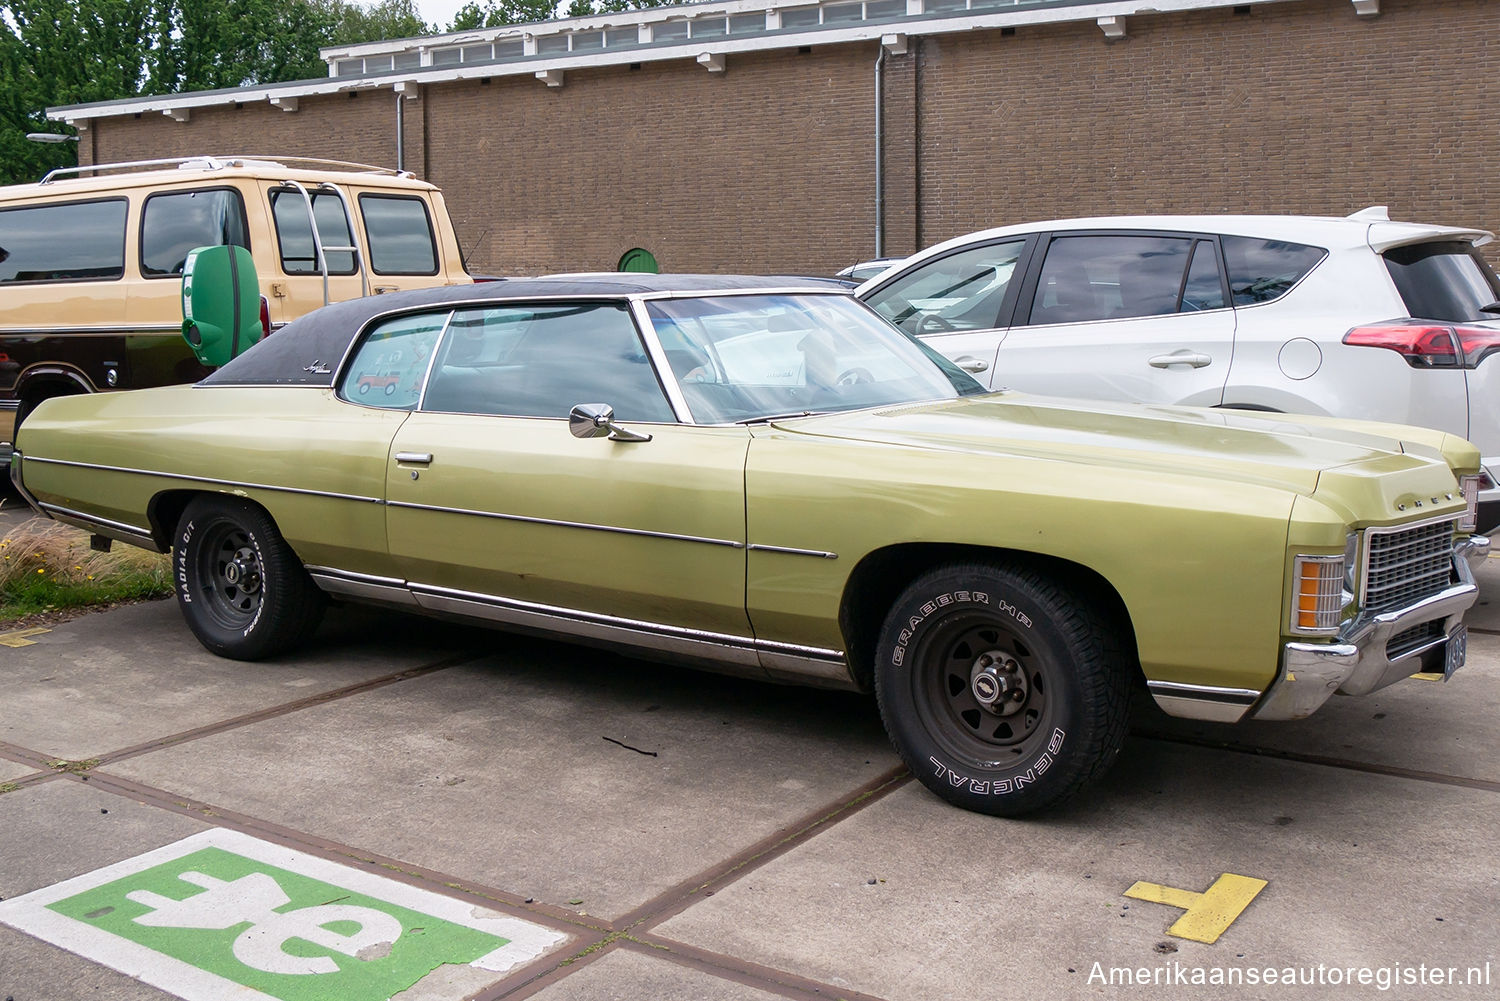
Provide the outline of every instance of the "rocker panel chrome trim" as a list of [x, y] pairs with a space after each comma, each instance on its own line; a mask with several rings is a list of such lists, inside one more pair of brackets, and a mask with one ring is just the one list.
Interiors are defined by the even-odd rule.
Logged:
[[306, 569], [316, 584], [326, 592], [358, 599], [410, 607], [419, 607], [415, 597], [401, 579], [356, 573], [318, 566], [308, 565]]
[[43, 503], [38, 506], [38, 510], [59, 521], [76, 527], [158, 552], [162, 551], [149, 531], [135, 526], [90, 515], [57, 505]]
[[1148, 681], [1148, 689], [1159, 707], [1170, 716], [1219, 722], [1238, 722], [1262, 694], [1257, 690], [1187, 684], [1163, 681]]

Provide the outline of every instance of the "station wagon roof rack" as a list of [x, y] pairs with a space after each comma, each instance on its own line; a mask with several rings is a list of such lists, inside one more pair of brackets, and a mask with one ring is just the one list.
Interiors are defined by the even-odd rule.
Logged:
[[214, 156], [194, 156], [96, 164], [55, 169], [45, 174], [40, 183], [47, 184], [60, 177], [111, 172], [124, 172], [174, 166], [182, 170], [220, 170], [232, 167], [261, 166], [266, 167], [296, 167], [376, 174], [395, 177], [415, 177], [412, 172], [353, 162], [313, 157], [289, 156], [258, 156], [248, 155]]

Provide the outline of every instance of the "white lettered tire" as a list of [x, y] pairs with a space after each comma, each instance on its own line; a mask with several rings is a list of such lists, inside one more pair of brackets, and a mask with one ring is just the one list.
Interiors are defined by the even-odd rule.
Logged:
[[178, 524], [173, 541], [173, 574], [179, 605], [191, 630], [207, 650], [232, 659], [255, 660], [279, 654], [303, 642], [319, 624], [327, 602], [264, 510], [248, 501], [216, 495], [203, 495], [190, 502]]
[[992, 815], [1015, 816], [1058, 805], [1105, 772], [1117, 755], [1125, 735], [1129, 702], [1128, 663], [1101, 612], [1049, 577], [1023, 566], [974, 563], [944, 565], [920, 576], [899, 596], [885, 619], [877, 651], [874, 688], [887, 731], [907, 766], [929, 789], [955, 805]]

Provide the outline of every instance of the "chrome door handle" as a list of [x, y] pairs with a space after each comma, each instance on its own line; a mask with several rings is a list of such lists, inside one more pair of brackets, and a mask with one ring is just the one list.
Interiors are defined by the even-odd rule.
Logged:
[[1212, 364], [1212, 356], [1185, 349], [1174, 353], [1154, 356], [1148, 359], [1148, 364], [1157, 368], [1166, 368], [1176, 365], [1187, 365], [1193, 368], [1201, 368]]
[[966, 355], [955, 359], [954, 362], [957, 366], [965, 371], [972, 373], [978, 373], [987, 370], [989, 366], [985, 361]]
[[374, 286], [373, 293], [377, 295], [382, 294], [399, 291], [399, 286]]
[[433, 459], [432, 453], [404, 452], [397, 452], [395, 455], [395, 461], [402, 464], [429, 465]]

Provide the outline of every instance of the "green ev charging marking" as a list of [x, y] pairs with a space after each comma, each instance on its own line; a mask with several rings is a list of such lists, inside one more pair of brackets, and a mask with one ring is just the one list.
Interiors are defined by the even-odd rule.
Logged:
[[383, 1001], [407, 989], [441, 966], [467, 966], [500, 974], [541, 954], [566, 936], [539, 926], [229, 831], [215, 829], [155, 851], [0, 904], [0, 921], [192, 1001], [219, 1001], [226, 996], [293, 1001], [336, 998], [346, 1001]]

